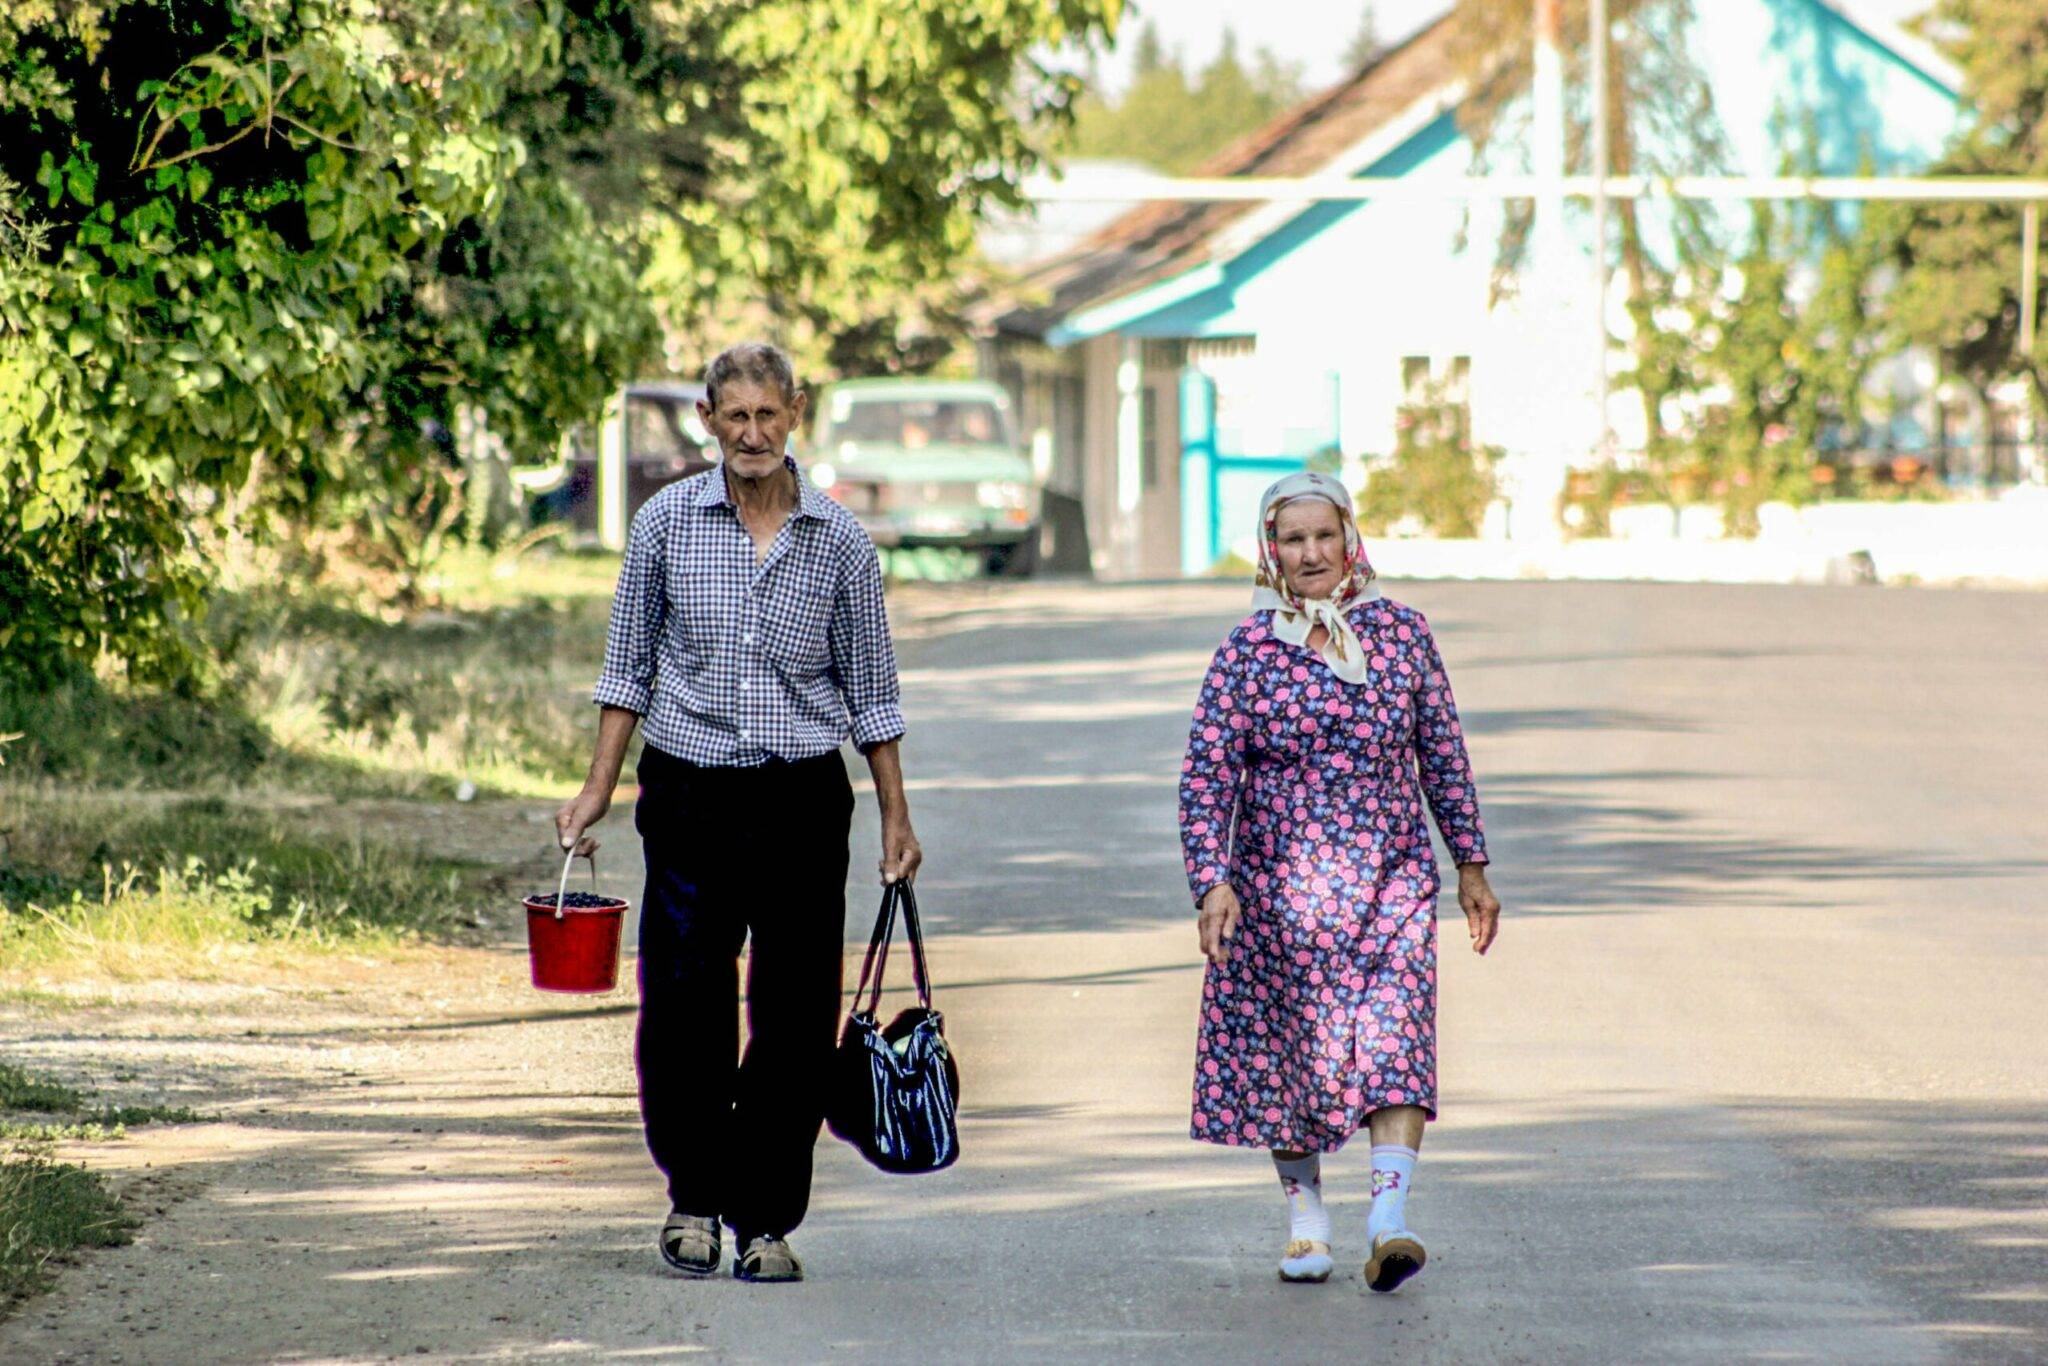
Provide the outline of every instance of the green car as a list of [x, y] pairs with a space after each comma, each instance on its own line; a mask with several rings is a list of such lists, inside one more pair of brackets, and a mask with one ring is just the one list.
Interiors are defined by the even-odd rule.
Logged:
[[989, 573], [1030, 574], [1038, 566], [1041, 494], [1031, 463], [1018, 446], [1006, 391], [993, 383], [904, 378], [844, 381], [821, 392], [809, 450], [808, 472], [815, 485], [852, 511], [879, 547], [952, 547], [977, 552]]

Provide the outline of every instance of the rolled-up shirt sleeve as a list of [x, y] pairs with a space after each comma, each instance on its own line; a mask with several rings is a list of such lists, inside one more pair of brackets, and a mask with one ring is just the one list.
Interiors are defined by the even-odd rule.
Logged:
[[849, 712], [852, 742], [863, 752], [901, 737], [905, 732], [896, 662], [887, 618], [879, 556], [871, 542], [863, 535], [853, 538], [846, 553], [828, 631], [828, 639], [834, 675]]
[[614, 597], [601, 670], [592, 696], [596, 705], [618, 707], [644, 717], [651, 707], [660, 645], [666, 612], [664, 573], [666, 554], [665, 521], [651, 502], [634, 517]]

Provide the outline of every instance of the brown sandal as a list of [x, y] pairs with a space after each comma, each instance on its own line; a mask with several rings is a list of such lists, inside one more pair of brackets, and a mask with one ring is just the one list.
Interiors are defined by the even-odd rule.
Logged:
[[715, 1217], [693, 1216], [676, 1211], [671, 1213], [664, 1225], [659, 1240], [661, 1255], [668, 1265], [689, 1275], [703, 1276], [716, 1273], [721, 1259], [721, 1237], [719, 1221]]
[[768, 1234], [747, 1239], [733, 1266], [733, 1276], [744, 1281], [765, 1283], [802, 1281], [804, 1277], [802, 1265], [784, 1239]]

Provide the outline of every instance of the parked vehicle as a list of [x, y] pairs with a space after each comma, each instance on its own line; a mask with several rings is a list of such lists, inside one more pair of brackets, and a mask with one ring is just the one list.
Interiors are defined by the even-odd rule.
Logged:
[[851, 510], [879, 546], [890, 547], [951, 546], [978, 553], [989, 573], [1028, 575], [1038, 567], [1042, 497], [1029, 460], [1019, 444], [1005, 391], [993, 383], [905, 378], [845, 381], [822, 390], [808, 452], [808, 474], [816, 485]]
[[[624, 519], [627, 524], [645, 502], [665, 485], [716, 465], [718, 449], [696, 414], [695, 405], [705, 392], [700, 383], [649, 381], [626, 386], [621, 405], [626, 494]], [[535, 522], [566, 521], [579, 537], [600, 535], [601, 513], [598, 485], [599, 444], [596, 425], [572, 432], [567, 458], [555, 469], [521, 480], [533, 504]]]

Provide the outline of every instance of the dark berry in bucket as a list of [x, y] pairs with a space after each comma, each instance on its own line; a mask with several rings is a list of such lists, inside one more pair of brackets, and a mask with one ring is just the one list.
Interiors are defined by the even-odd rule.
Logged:
[[[571, 892], [562, 897], [561, 909], [593, 909], [619, 906], [625, 904], [617, 899], [586, 892]], [[530, 898], [531, 903], [538, 906], [553, 907], [557, 904], [555, 894], [544, 894]]]

